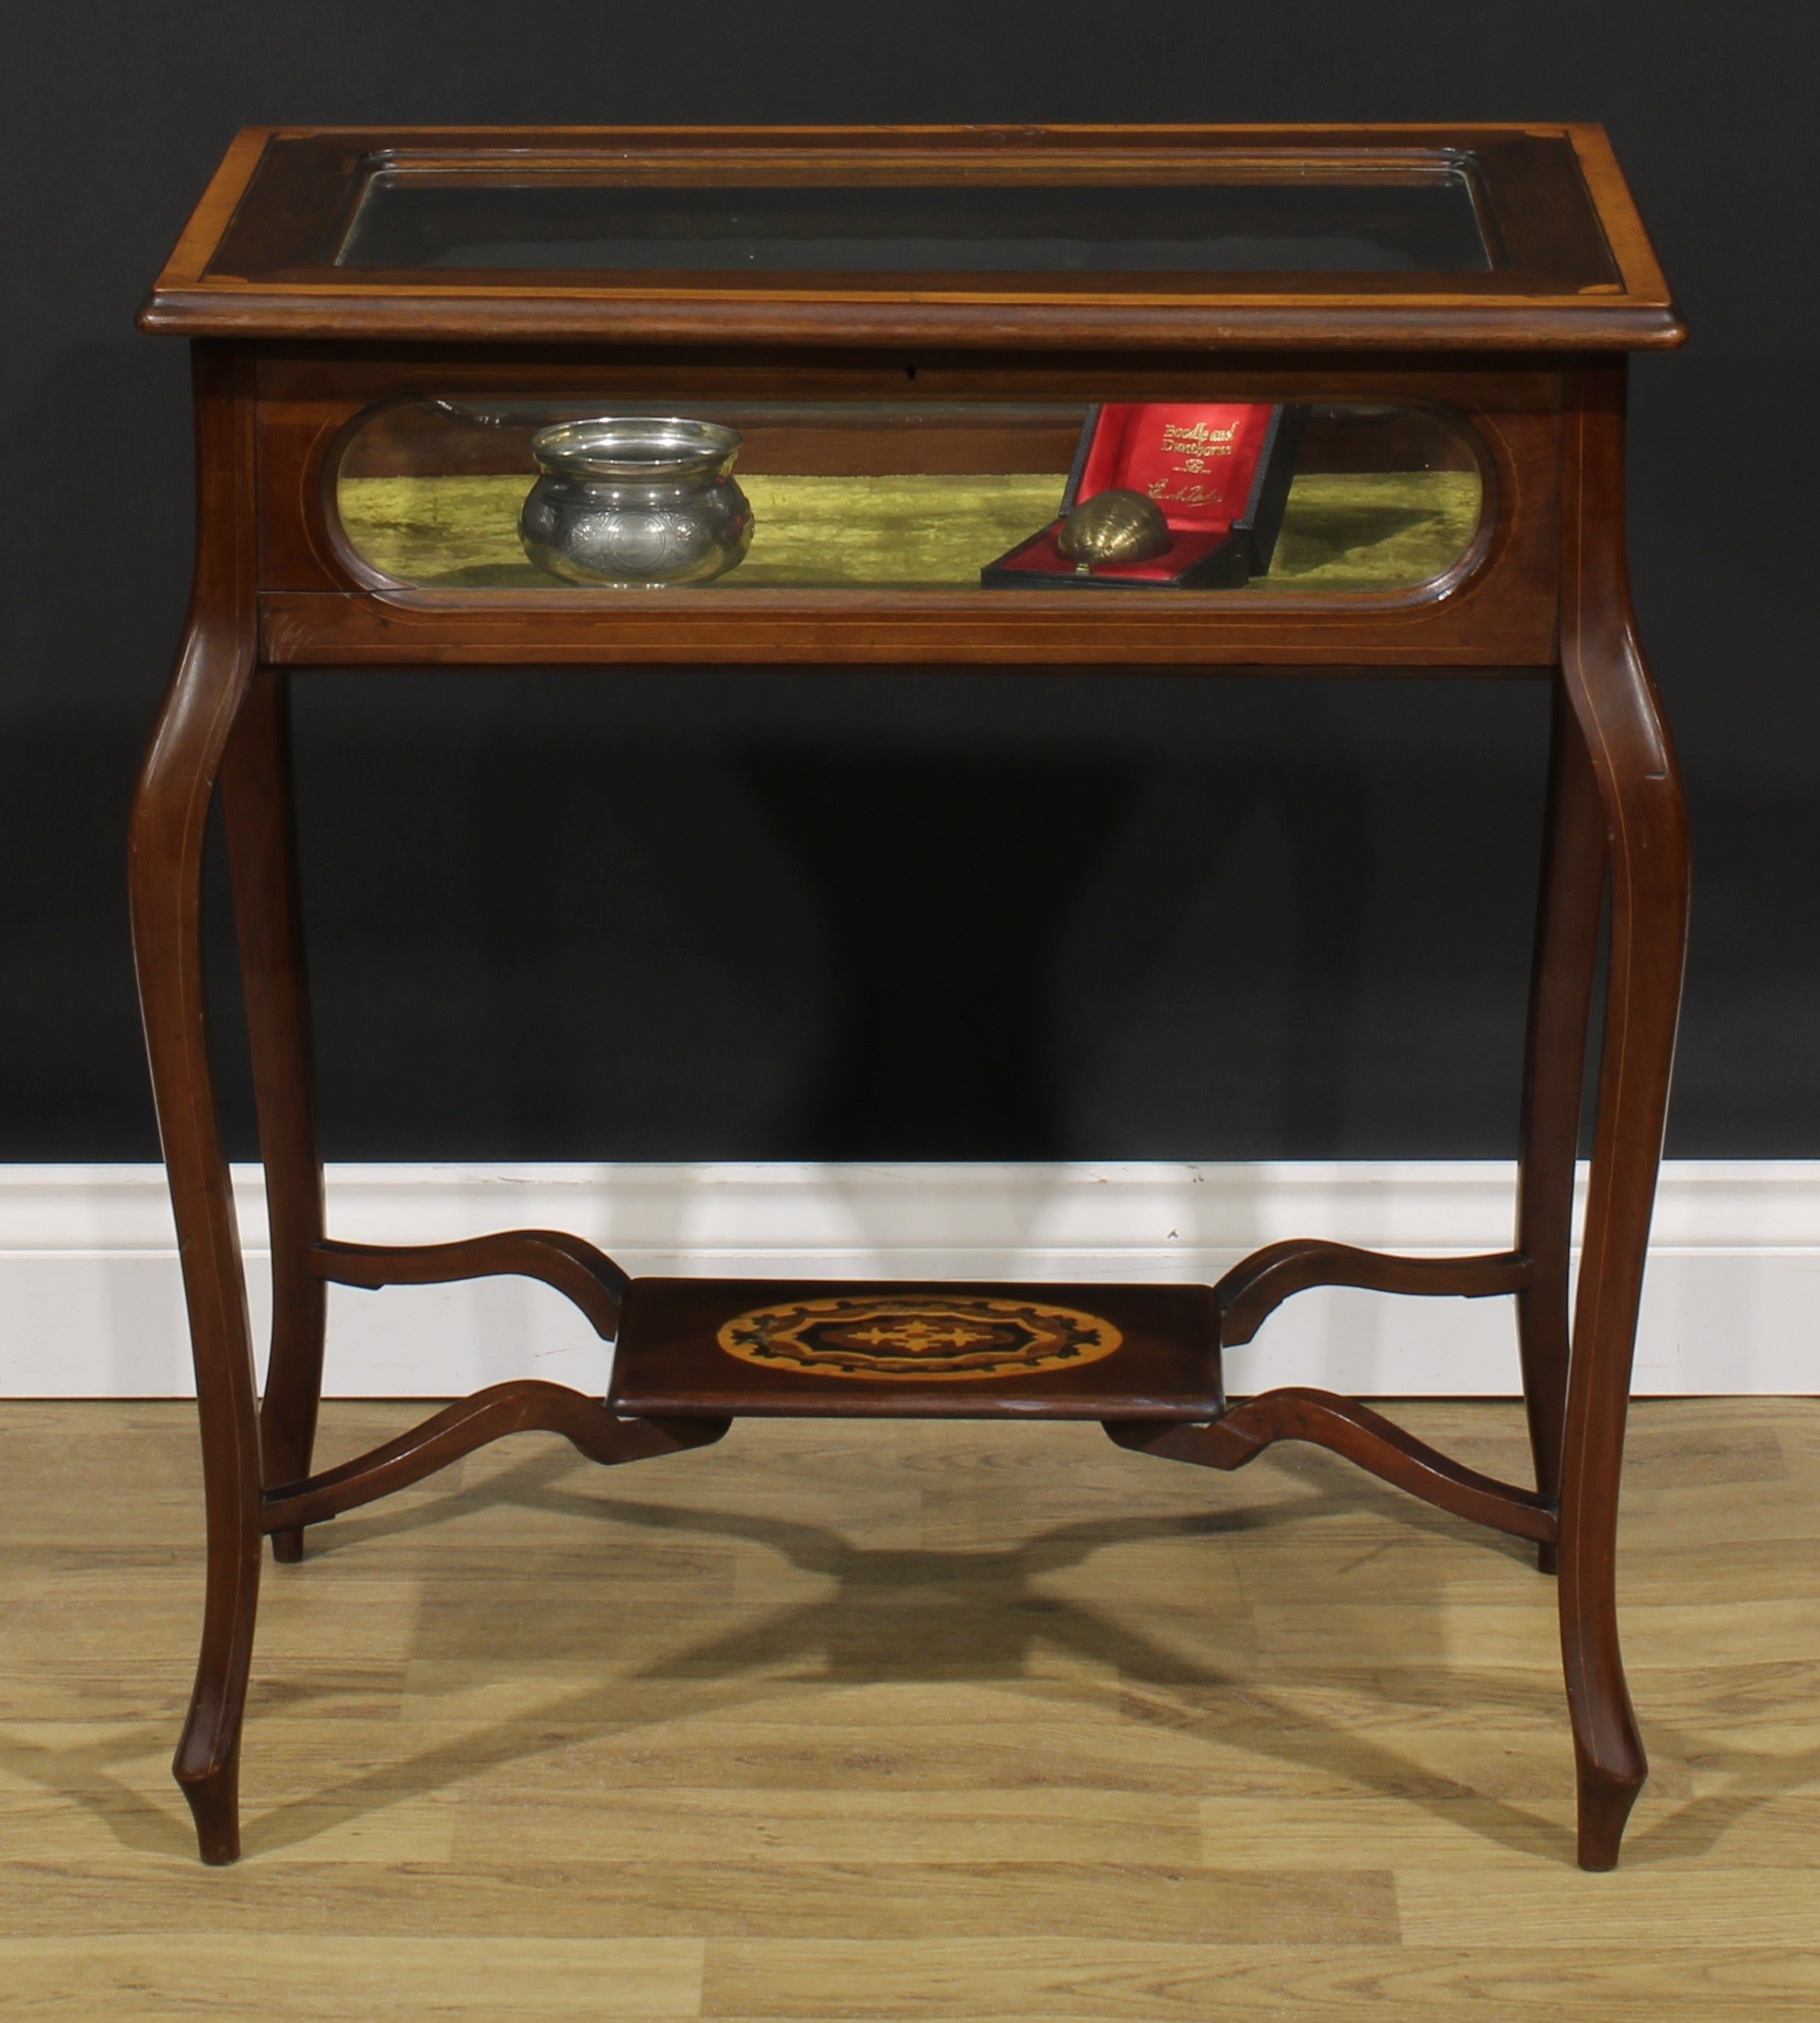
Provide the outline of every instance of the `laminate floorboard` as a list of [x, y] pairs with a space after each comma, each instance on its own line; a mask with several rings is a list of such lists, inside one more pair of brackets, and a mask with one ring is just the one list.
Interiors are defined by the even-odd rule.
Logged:
[[[1820, 1400], [1645, 1401], [1635, 1406], [1620, 1564], [1625, 1646], [1653, 1770], [1615, 1876], [1572, 1866], [1571, 1764], [1549, 1583], [1518, 1545], [1433, 1513], [1314, 1450], [1284, 1447], [1230, 1479], [1121, 1452], [1086, 1426], [747, 1422], [718, 1447], [603, 1472], [541, 1436], [512, 1440], [384, 1505], [318, 1529], [303, 1565], [267, 1566], [243, 1771], [246, 1859], [225, 1872], [202, 1868], [167, 1764], [187, 1698], [200, 1604], [201, 1505], [192, 1407], [177, 1403], [0, 1404], [0, 2018], [717, 2018], [719, 2023], [882, 2023], [933, 2017], [1296, 2023], [1613, 2023], [1820, 2017]], [[1474, 1465], [1522, 1478], [1525, 1453], [1518, 1408], [1485, 1402], [1396, 1407], [1395, 1416]], [[339, 1403], [325, 1408], [325, 1464], [409, 1424], [423, 1407]]]

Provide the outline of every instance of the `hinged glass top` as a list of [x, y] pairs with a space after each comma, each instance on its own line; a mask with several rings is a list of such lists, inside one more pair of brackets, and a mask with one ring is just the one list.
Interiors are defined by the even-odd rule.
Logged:
[[428, 167], [380, 166], [370, 174], [335, 260], [342, 267], [510, 269], [738, 273], [1175, 274], [1487, 272], [1492, 263], [1479, 216], [1472, 159], [1440, 154], [1322, 165], [1254, 158], [1194, 163], [1168, 180], [940, 183], [903, 167], [895, 180], [857, 180], [850, 165], [829, 164], [829, 180], [770, 184], [721, 179], [679, 184], [610, 167], [581, 181], [572, 165], [540, 173], [520, 167], [455, 178]]
[[623, 288], [872, 290], [1022, 296], [1112, 292], [1194, 296], [1246, 292], [1525, 293], [1617, 287], [1620, 281], [1573, 145], [1566, 134], [1516, 130], [1318, 130], [1303, 138], [1268, 130], [947, 130], [539, 134], [512, 145], [499, 133], [277, 134], [267, 143], [209, 270], [249, 278], [395, 279], [403, 287], [465, 274], [491, 284], [574, 281]]
[[198, 334], [607, 342], [1112, 348], [1481, 345], [1569, 350], [1675, 344], [1683, 331], [1604, 134], [1593, 127], [1503, 124], [1341, 127], [345, 128], [250, 130], [238, 138], [146, 308], [145, 327]]

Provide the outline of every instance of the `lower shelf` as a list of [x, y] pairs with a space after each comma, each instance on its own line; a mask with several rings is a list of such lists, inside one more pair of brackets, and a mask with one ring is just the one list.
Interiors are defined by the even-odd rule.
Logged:
[[609, 1405], [619, 1413], [647, 1418], [747, 1416], [1040, 1417], [1103, 1421], [1207, 1421], [1224, 1411], [1215, 1301], [1211, 1288], [1196, 1286], [643, 1278], [632, 1282], [624, 1299]]

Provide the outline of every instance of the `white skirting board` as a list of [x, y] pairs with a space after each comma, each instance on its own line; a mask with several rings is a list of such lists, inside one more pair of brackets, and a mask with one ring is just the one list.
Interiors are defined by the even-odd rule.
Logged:
[[[1501, 1162], [1402, 1162], [1096, 1165], [344, 1165], [329, 1168], [330, 1233], [354, 1241], [426, 1242], [516, 1226], [572, 1230], [599, 1244], [632, 1273], [1051, 1280], [1211, 1280], [1252, 1248], [1290, 1236], [1314, 1236], [1414, 1254], [1493, 1250], [1510, 1245], [1513, 1168]], [[158, 1166], [0, 1166], [0, 1397], [187, 1396], [192, 1389], [174, 1235]], [[1634, 1387], [1652, 1394], [1820, 1393], [1820, 1161], [1670, 1162], [1663, 1168]], [[331, 1397], [448, 1397], [507, 1378], [537, 1374], [599, 1393], [611, 1354], [562, 1296], [537, 1283], [500, 1279], [433, 1288], [331, 1289], [326, 1388]], [[1511, 1395], [1518, 1389], [1512, 1303], [1317, 1290], [1295, 1296], [1227, 1365], [1235, 1395], [1293, 1382], [1369, 1396]], [[256, 1343], [269, 1312], [260, 1173], [235, 1169]]]

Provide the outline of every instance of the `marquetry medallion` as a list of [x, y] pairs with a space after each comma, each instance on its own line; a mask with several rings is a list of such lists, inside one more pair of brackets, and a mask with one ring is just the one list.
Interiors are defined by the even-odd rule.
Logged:
[[1102, 1318], [1065, 1307], [1003, 1297], [895, 1292], [874, 1296], [856, 1295], [794, 1301], [748, 1310], [722, 1325], [717, 1343], [727, 1354], [761, 1366], [820, 1376], [896, 1382], [985, 1379], [1076, 1367], [1107, 1358], [1122, 1346], [1121, 1331]]

